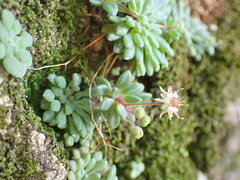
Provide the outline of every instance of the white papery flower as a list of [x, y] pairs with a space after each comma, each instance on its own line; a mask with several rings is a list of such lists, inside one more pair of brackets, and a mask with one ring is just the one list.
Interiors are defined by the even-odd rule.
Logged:
[[[182, 104], [181, 103], [181, 97], [179, 97], [177, 93], [178, 93], [179, 89], [178, 91], [173, 91], [171, 86], [168, 87], [167, 91], [165, 91], [160, 85], [159, 87], [162, 93], [160, 94], [162, 98], [159, 98], [153, 99], [158, 102], [163, 103], [162, 107], [160, 108], [164, 111], [160, 114], [160, 118], [166, 113], [168, 113], [169, 119], [171, 120], [173, 116], [174, 115], [175, 115], [179, 118], [181, 117], [178, 115], [179, 107], [184, 105]], [[181, 119], [183, 119], [182, 117]]]

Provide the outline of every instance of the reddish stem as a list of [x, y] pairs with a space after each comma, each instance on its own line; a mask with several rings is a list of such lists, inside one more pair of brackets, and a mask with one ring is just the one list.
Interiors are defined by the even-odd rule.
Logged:
[[125, 103], [120, 97], [116, 97], [118, 98], [115, 98], [115, 101], [121, 104], [128, 110], [129, 110], [129, 106], [135, 106], [139, 105], [146, 106], [152, 106], [164, 104], [160, 102], [146, 103]]
[[129, 106], [134, 106], [138, 105], [147, 106], [151, 106], [160, 105], [164, 103], [158, 102], [154, 102], [152, 103], [128, 103], [124, 105]]

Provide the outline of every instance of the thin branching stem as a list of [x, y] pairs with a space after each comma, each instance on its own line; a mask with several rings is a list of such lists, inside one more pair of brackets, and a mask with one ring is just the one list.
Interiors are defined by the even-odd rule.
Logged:
[[98, 74], [104, 65], [109, 59], [110, 58], [112, 57], [114, 53], [112, 53], [108, 55], [104, 60], [97, 70], [92, 79], [89, 87], [89, 95], [90, 109], [91, 119], [94, 124], [96, 128], [104, 143], [105, 145], [105, 139], [101, 131], [96, 123], [96, 122], [93, 115], [93, 110], [91, 101], [92, 97], [91, 93], [92, 89], [92, 86]]
[[124, 150], [114, 146], [108, 141], [104, 138], [104, 136], [102, 132], [98, 126], [94, 118], [93, 113], [93, 109], [91, 101], [92, 97], [91, 92], [93, 84], [98, 74], [104, 65], [114, 54], [114, 52], [113, 52], [107, 56], [97, 70], [92, 79], [89, 87], [89, 95], [90, 109], [91, 119], [95, 126], [97, 131], [101, 137], [102, 140], [105, 146], [108, 146], [121, 151], [125, 151]]
[[67, 69], [67, 65], [77, 57], [79, 55], [76, 55], [68, 61], [67, 62], [58, 64], [52, 65], [43, 66], [38, 68], [29, 68], [30, 70], [34, 70], [34, 71], [43, 69], [48, 68], [61, 66], [65, 66], [65, 71]]
[[120, 3], [117, 3], [117, 4], [120, 8], [124, 9], [126, 13], [133, 17], [135, 19], [137, 19], [138, 15], [137, 17], [137, 14], [131, 12], [127, 7]]
[[125, 103], [126, 106], [135, 106], [139, 105], [146, 106], [155, 106], [165, 104], [161, 102], [154, 102], [152, 103]]
[[105, 34], [100, 34], [98, 37], [86, 46], [81, 49], [84, 50], [86, 49], [101, 39], [105, 36], [107, 35]]
[[110, 65], [105, 74], [105, 78], [106, 77], [112, 68], [118, 57], [118, 55], [116, 55]]
[[[36, 71], [39, 70], [49, 68], [63, 66], [65, 66], [65, 71], [66, 69], [68, 64], [75, 59], [78, 55], [76, 55], [68, 61], [67, 62], [53, 65], [48, 65], [37, 68], [28, 68], [28, 69]], [[86, 46], [81, 49], [84, 50], [86, 49], [98, 41], [103, 38], [106, 34], [102, 34], [99, 36], [89, 44]]]
[[[137, 19], [138, 15], [132, 12], [124, 5], [120, 3], [117, 3], [117, 5], [121, 8], [125, 10], [125, 13], [129, 15], [135, 19]], [[159, 24], [153, 24], [156, 26], [162, 29], [169, 30], [176, 28], [176, 26], [168, 26], [170, 27]]]

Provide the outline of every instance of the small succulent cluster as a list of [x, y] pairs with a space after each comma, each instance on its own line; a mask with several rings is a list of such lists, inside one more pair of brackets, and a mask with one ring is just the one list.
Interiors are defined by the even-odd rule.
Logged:
[[181, 34], [186, 42], [190, 52], [189, 53], [192, 57], [199, 61], [201, 60], [201, 56], [206, 52], [210, 55], [214, 55], [215, 51], [215, 47], [217, 46], [216, 39], [212, 36], [211, 35], [208, 30], [208, 26], [203, 23], [198, 19], [190, 16], [190, 9], [187, 7], [181, 2], [178, 3], [180, 4], [175, 5], [172, 12], [174, 18], [176, 23], [179, 27], [178, 29]]
[[132, 179], [136, 179], [145, 169], [145, 166], [143, 162], [139, 161], [131, 161], [130, 163], [131, 169], [130, 176]]
[[[129, 70], [127, 70], [119, 76], [119, 77], [114, 88], [107, 79], [101, 78], [97, 78], [96, 83], [98, 88], [103, 90], [101, 95], [102, 99], [99, 104], [99, 108], [102, 112], [109, 125], [110, 129], [116, 129], [119, 125], [121, 120], [130, 120], [133, 124], [137, 119], [141, 120], [139, 124], [143, 127], [145, 127], [149, 124], [151, 120], [149, 116], [145, 112], [144, 108], [140, 105], [133, 106], [133, 102], [136, 104], [146, 102], [153, 96], [149, 93], [144, 92], [144, 85], [140, 83], [133, 81], [134, 77]], [[143, 136], [143, 132], [141, 127], [133, 125], [132, 130], [132, 135], [138, 139]]]
[[[80, 85], [82, 80], [79, 74], [74, 73], [72, 76], [72, 80], [67, 84], [66, 79], [62, 76], [58, 76], [55, 74], [51, 74], [47, 77], [51, 84], [50, 88], [45, 90], [43, 94], [43, 98], [41, 102], [41, 108], [46, 111], [43, 114], [43, 121], [47, 123], [51, 126], [56, 126], [60, 129], [64, 129], [65, 131], [64, 138], [66, 146], [72, 146], [82, 138], [82, 139], [92, 134], [93, 130], [95, 127], [92, 122], [90, 112], [89, 93], [89, 89], [80, 92]], [[98, 124], [102, 122], [101, 112], [111, 129], [117, 128], [122, 120], [129, 120], [132, 126], [131, 131], [133, 136], [138, 139], [143, 136], [143, 131], [141, 127], [146, 127], [151, 121], [150, 117], [146, 114], [144, 108], [137, 103], [141, 103], [146, 102], [153, 96], [149, 93], [144, 92], [144, 85], [134, 81], [134, 77], [129, 70], [123, 73], [118, 79], [115, 88], [106, 78], [98, 77], [96, 80], [96, 86], [92, 90], [92, 97], [95, 97], [99, 104], [94, 104], [92, 101], [93, 115], [95, 120]]]
[[72, 80], [67, 84], [66, 79], [62, 76], [58, 76], [55, 74], [50, 74], [47, 79], [50, 81], [51, 85], [50, 89], [46, 89], [43, 94], [43, 99], [41, 102], [41, 108], [46, 111], [43, 114], [43, 121], [49, 123], [50, 126], [56, 126], [60, 129], [65, 129], [64, 137], [66, 146], [71, 146], [80, 140], [80, 138], [84, 138], [88, 136], [92, 131], [94, 127], [91, 121], [90, 114], [89, 103], [89, 99], [83, 96], [84, 92], [80, 91], [80, 86], [82, 79], [80, 75], [75, 72], [72, 76]]
[[[108, 15], [109, 20], [115, 24], [108, 24], [103, 26], [102, 32], [107, 34], [108, 41], [114, 41], [113, 52], [122, 54], [124, 60], [128, 60], [135, 59], [135, 71], [137, 76], [143, 76], [147, 73], [150, 77], [155, 71], [159, 71], [160, 65], [164, 67], [168, 67], [168, 62], [166, 59], [165, 54], [172, 56], [174, 55], [174, 52], [167, 41], [162, 37], [162, 30], [158, 27], [158, 23], [164, 25], [167, 19], [171, 12], [170, 1], [152, 1], [148, 2], [143, 0], [135, 1], [137, 0], [130, 0], [128, 3], [129, 12], [125, 12], [127, 15], [125, 17], [113, 16]], [[156, 6], [157, 3], [161, 4], [160, 6]]]
[[[168, 62], [165, 55], [174, 56], [174, 52], [169, 43], [175, 40], [179, 40], [181, 36], [183, 36], [190, 50], [189, 54], [198, 60], [200, 60], [202, 55], [206, 50], [210, 55], [214, 54], [214, 47], [217, 45], [214, 39], [208, 31], [207, 26], [200, 21], [190, 16], [190, 10], [183, 3], [172, 0], [152, 0], [148, 1], [140, 0], [130, 0], [126, 3], [112, 3], [119, 7], [114, 9], [114, 13], [108, 13], [108, 18], [113, 24], [107, 24], [102, 27], [102, 33], [107, 34], [107, 39], [114, 42], [113, 51], [125, 60], [135, 59], [134, 70], [137, 76], [143, 76], [146, 74], [150, 76], [155, 72], [159, 71], [161, 67], [168, 67]], [[89, 1], [94, 5], [96, 5], [95, 1], [91, 0]], [[117, 10], [119, 9], [119, 16]]]
[[90, 142], [91, 141], [87, 140], [83, 142], [81, 147], [79, 148], [81, 149], [74, 149], [73, 152], [73, 160], [70, 160], [70, 170], [68, 174], [68, 179], [71, 180], [117, 180], [118, 178], [116, 175], [116, 167], [115, 165], [109, 166], [107, 160], [103, 159], [103, 155], [101, 151], [98, 151], [91, 155], [89, 150]]
[[3, 60], [2, 65], [3, 63], [3, 66], [7, 72], [15, 77], [22, 78], [25, 74], [26, 73], [28, 68], [32, 65], [32, 56], [28, 50], [25, 48], [31, 47], [33, 43], [33, 39], [31, 35], [27, 32], [22, 30], [21, 24], [20, 24], [19, 20], [15, 19], [13, 13], [8, 10], [4, 9], [2, 12], [2, 19], [0, 22], [0, 60]]

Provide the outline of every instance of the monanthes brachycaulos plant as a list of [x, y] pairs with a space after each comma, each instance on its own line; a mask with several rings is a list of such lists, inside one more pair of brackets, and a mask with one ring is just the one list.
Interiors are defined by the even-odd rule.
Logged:
[[115, 86], [112, 86], [110, 82], [107, 79], [99, 77], [96, 80], [97, 87], [101, 92], [101, 96], [102, 96], [101, 100], [99, 104], [99, 108], [102, 112], [109, 125], [110, 129], [114, 129], [118, 127], [122, 119], [123, 120], [129, 120], [133, 127], [135, 127], [135, 122], [138, 118], [141, 123], [144, 128], [150, 123], [150, 118], [145, 112], [144, 108], [141, 107], [141, 105], [132, 106], [132, 104], [139, 103], [147, 102], [152, 96], [150, 93], [144, 92], [144, 85], [135, 81], [134, 82], [134, 77], [129, 70], [128, 70], [121, 74], [117, 81]]
[[33, 43], [33, 39], [31, 35], [27, 32], [22, 30], [21, 24], [20, 24], [19, 20], [15, 19], [13, 13], [8, 10], [4, 9], [2, 11], [0, 23], [0, 60], [4, 60], [2, 62], [3, 66], [7, 72], [13, 76], [18, 78], [22, 78], [25, 74], [27, 70], [32, 64], [32, 56], [28, 50], [25, 48], [32, 46]]
[[[108, 19], [113, 23], [103, 25], [102, 29], [102, 33], [107, 34], [107, 39], [114, 42], [113, 51], [118, 54], [118, 57], [127, 60], [135, 59], [134, 67], [134, 71], [137, 76], [143, 76], [146, 74], [150, 76], [155, 72], [160, 70], [161, 67], [168, 67], [168, 60], [166, 59], [166, 55], [170, 56], [174, 56], [174, 52], [169, 43], [178, 40], [183, 36], [189, 48], [190, 53], [189, 54], [199, 61], [206, 50], [211, 55], [213, 55], [216, 44], [215, 40], [208, 31], [206, 25], [196, 18], [191, 17], [190, 13], [190, 9], [186, 7], [183, 3], [172, 0], [151, 0], [147, 1], [143, 0], [130, 0], [125, 3], [115, 1], [111, 3], [118, 7], [119, 13], [108, 13]], [[92, 4], [97, 4], [92, 2], [94, 0], [91, 0]]]
[[[131, 127], [131, 132], [134, 137], [138, 139], [143, 136], [143, 132], [142, 127], [148, 126], [152, 120], [146, 113], [143, 107], [144, 106], [160, 105], [163, 111], [160, 116], [160, 117], [167, 112], [170, 119], [175, 115], [180, 118], [178, 114], [179, 107], [182, 106], [180, 97], [178, 96], [177, 91], [173, 91], [170, 86], [166, 92], [160, 87], [162, 99], [156, 97], [155, 102], [148, 102], [152, 96], [150, 93], [144, 92], [144, 85], [135, 81], [134, 82], [134, 77], [129, 70], [128, 70], [121, 74], [117, 81], [115, 87], [106, 79], [98, 76], [96, 80], [96, 86], [91, 91], [94, 102], [89, 100], [89, 89], [80, 92], [80, 85], [82, 81], [81, 76], [75, 73], [72, 76], [72, 80], [67, 84], [66, 79], [62, 76], [58, 76], [54, 74], [51, 74], [47, 77], [51, 84], [50, 89], [46, 89], [43, 94], [43, 99], [41, 102], [41, 108], [46, 111], [43, 114], [43, 121], [48, 123], [52, 126], [56, 126], [60, 129], [64, 129], [65, 131], [64, 138], [66, 146], [70, 146], [82, 139], [92, 135], [95, 126], [101, 124], [103, 119], [106, 120], [107, 124], [110, 129], [114, 129], [118, 127], [121, 121], [126, 121], [130, 123]], [[93, 112], [94, 121], [91, 116]], [[92, 104], [90, 108], [90, 103]], [[91, 107], [93, 108], [91, 112]], [[97, 124], [93, 123], [95, 121]]]
[[[148, 1], [140, 0], [138, 1], [134, 0], [130, 0], [126, 6], [123, 4], [118, 4], [121, 9], [121, 12], [125, 13], [125, 16], [121, 17], [117, 16], [112, 16], [108, 15], [109, 20], [115, 24], [108, 24], [103, 26], [102, 32], [107, 34], [108, 41], [114, 41], [113, 51], [121, 55], [124, 60], [128, 60], [135, 59], [134, 70], [137, 76], [142, 76], [146, 74], [146, 73], [151, 76], [154, 72], [160, 70], [160, 66], [164, 67], [168, 67], [168, 62], [166, 59], [165, 54], [172, 56], [174, 55], [174, 52], [167, 41], [162, 37], [162, 28], [164, 28], [168, 18], [171, 12], [171, 2], [168, 0], [163, 1], [157, 0]], [[160, 6], [156, 6], [157, 3]]]
[[194, 17], [191, 17], [190, 13], [191, 13], [189, 8], [184, 5], [183, 2], [180, 2], [174, 6], [172, 13], [176, 26], [178, 26], [178, 30], [181, 34], [181, 35], [184, 39], [189, 49], [189, 55], [199, 61], [201, 60], [201, 56], [206, 52], [210, 55], [214, 55], [215, 51], [215, 47], [217, 46], [216, 39], [210, 34], [208, 30], [208, 26], [203, 23], [198, 19]]
[[70, 170], [68, 174], [68, 179], [71, 180], [117, 180], [116, 167], [115, 165], [109, 165], [108, 161], [103, 158], [103, 155], [101, 151], [98, 151], [92, 154], [90, 152], [89, 145], [90, 147], [90, 142], [89, 140], [85, 140], [81, 145], [82, 146], [78, 149], [74, 149], [73, 152], [73, 159], [69, 161], [70, 166]]
[[79, 74], [74, 73], [72, 76], [72, 80], [67, 84], [66, 79], [62, 76], [58, 76], [54, 74], [51, 74], [47, 77], [51, 84], [50, 88], [45, 90], [43, 94], [43, 99], [41, 102], [41, 108], [46, 111], [43, 114], [43, 121], [49, 123], [50, 126], [56, 126], [60, 129], [65, 129], [64, 139], [67, 146], [71, 146], [80, 140], [80, 138], [84, 138], [91, 134], [94, 128], [94, 126], [91, 121], [90, 114], [89, 103], [89, 99], [83, 95], [85, 93], [82, 91], [80, 91], [80, 86], [82, 79]]

